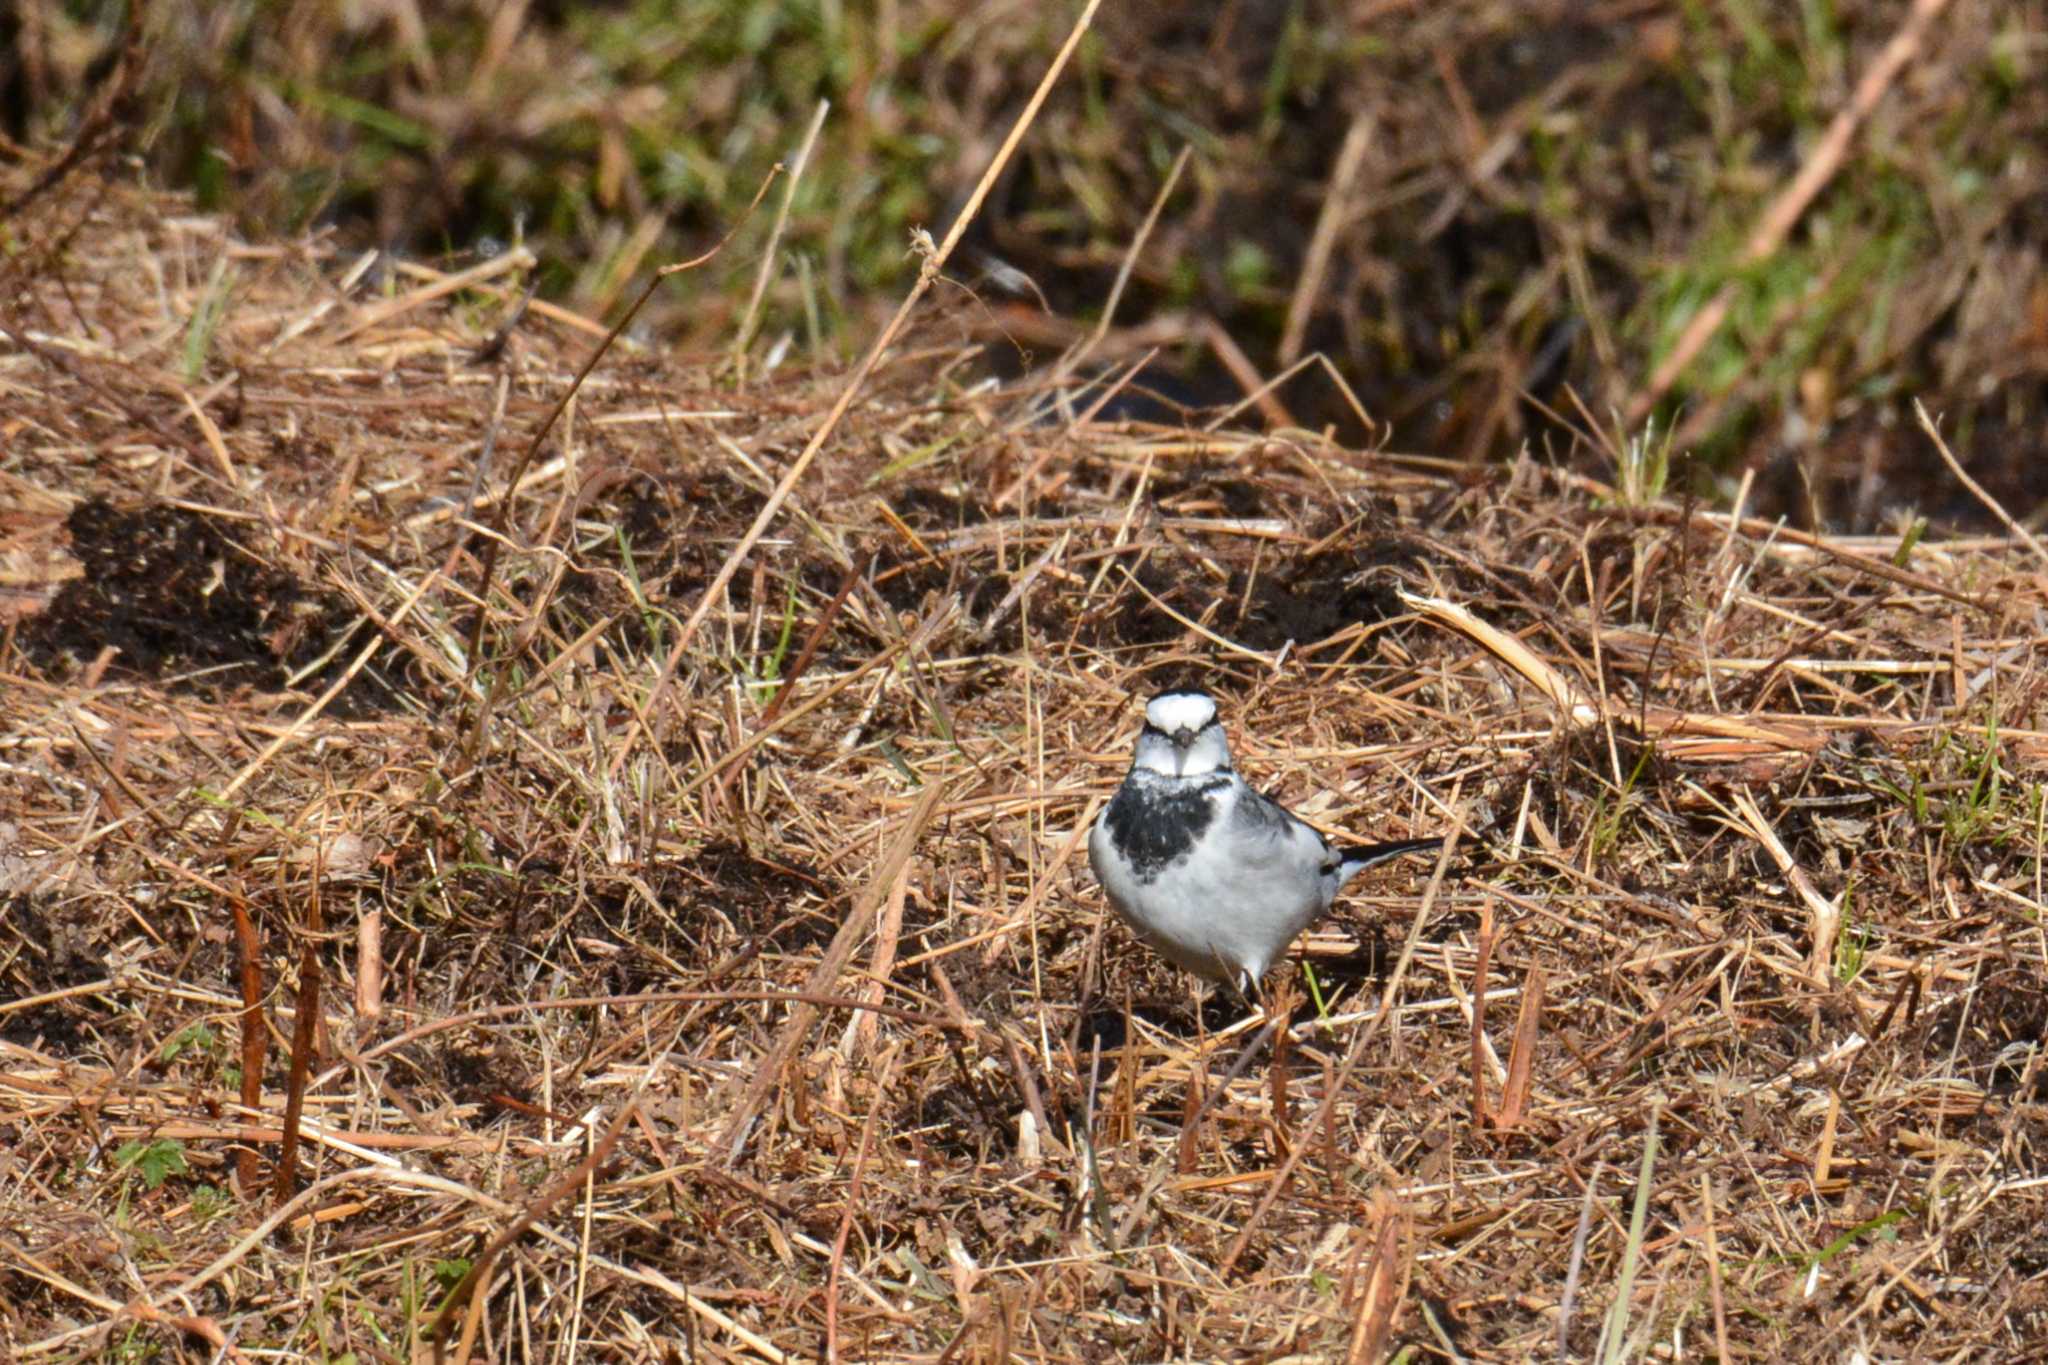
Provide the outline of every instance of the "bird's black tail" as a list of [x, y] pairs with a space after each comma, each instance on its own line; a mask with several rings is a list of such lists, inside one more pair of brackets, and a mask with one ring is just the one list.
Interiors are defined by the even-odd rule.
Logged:
[[1406, 854], [1436, 849], [1444, 843], [1443, 837], [1429, 837], [1350, 847], [1339, 849], [1339, 874], [1345, 881], [1367, 868]]

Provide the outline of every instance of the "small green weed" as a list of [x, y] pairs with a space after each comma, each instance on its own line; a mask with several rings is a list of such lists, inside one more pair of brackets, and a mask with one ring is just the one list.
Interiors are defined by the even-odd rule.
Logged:
[[754, 690], [757, 702], [766, 704], [776, 693], [789, 652], [796, 620], [799, 583], [793, 576], [788, 587], [777, 640], [772, 650], [753, 672], [757, 682]]
[[1868, 958], [1872, 927], [1867, 919], [1860, 922], [1855, 917], [1853, 901], [1854, 885], [1853, 877], [1843, 892], [1841, 904], [1841, 928], [1835, 943], [1835, 969], [1838, 982], [1845, 986], [1853, 984], [1860, 975]]
[[149, 1337], [145, 1328], [139, 1324], [129, 1328], [117, 1341], [108, 1343], [109, 1359], [122, 1365], [140, 1365], [144, 1362], [155, 1360], [162, 1355], [162, 1348]]
[[155, 1191], [169, 1178], [188, 1174], [183, 1142], [173, 1138], [161, 1138], [149, 1142], [131, 1141], [117, 1149], [114, 1156], [117, 1169], [139, 1176], [148, 1190]]
[[236, 280], [236, 274], [224, 255], [217, 261], [188, 323], [182, 357], [181, 374], [187, 384], [196, 383], [205, 370], [217, 331], [224, 314]]
[[159, 1053], [161, 1063], [168, 1066], [187, 1053], [195, 1053], [210, 1059], [219, 1051], [219, 1036], [209, 1024], [201, 1022], [187, 1026], [165, 1042]]
[[1302, 970], [1307, 987], [1317, 1012], [1318, 1020], [1324, 1023], [1328, 1022], [1329, 1010], [1322, 992], [1318, 978], [1312, 964], [1304, 959], [1302, 963]]
[[1892, 558], [1893, 565], [1902, 568], [1907, 566], [1914, 550], [1927, 531], [1929, 524], [1927, 518], [1915, 516], [1902, 535], [1900, 544]]
[[1653, 758], [1654, 746], [1645, 742], [1639, 750], [1634, 764], [1619, 791], [1610, 795], [1605, 792], [1596, 800], [1590, 824], [1590, 844], [1593, 857], [1597, 860], [1604, 859], [1617, 848], [1628, 827], [1631, 812], [1638, 799], [1637, 788]]
[[1967, 786], [1960, 798], [1944, 803], [1942, 822], [1945, 837], [1953, 848], [1993, 834], [2006, 815], [2004, 775], [1999, 755], [1997, 715], [1994, 708], [1987, 716], [1982, 747], [1973, 748], [1968, 740], [1958, 735], [1953, 741], [1962, 761]]
[[1644, 508], [1656, 502], [1664, 495], [1670, 473], [1673, 430], [1668, 428], [1660, 439], [1657, 434], [1655, 418], [1651, 417], [1639, 432], [1625, 436], [1621, 441], [1617, 472], [1616, 487], [1623, 505], [1630, 508]]
[[1660, 1111], [1653, 1108], [1644, 1138], [1644, 1147], [1624, 1254], [1615, 1292], [1595, 1356], [1596, 1365], [1608, 1365], [1626, 1359], [1629, 1353], [1628, 1312], [1644, 1239], [1647, 1213], [1657, 1153]]
[[232, 1212], [235, 1202], [232, 1195], [219, 1187], [209, 1184], [201, 1184], [194, 1187], [191, 1193], [191, 1213], [194, 1220], [202, 1224], [214, 1221]]

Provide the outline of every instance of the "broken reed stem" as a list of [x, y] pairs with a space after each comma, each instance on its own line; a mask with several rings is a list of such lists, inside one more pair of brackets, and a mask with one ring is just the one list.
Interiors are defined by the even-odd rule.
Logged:
[[1490, 900], [1482, 906], [1476, 961], [1473, 972], [1470, 1054], [1473, 1123], [1475, 1130], [1484, 1130], [1488, 1121], [1488, 1107], [1484, 1076], [1485, 1018], [1489, 971], [1495, 936], [1492, 906]]
[[[262, 1101], [262, 1080], [269, 1039], [262, 1012], [263, 986], [261, 943], [249, 906], [243, 897], [232, 897], [232, 912], [239, 962], [239, 980], [242, 1003], [240, 1019], [241, 1055], [240, 1099], [246, 1113], [260, 1112]], [[245, 1138], [236, 1156], [237, 1183], [245, 1197], [255, 1194], [259, 1170], [254, 1138]]]
[[1729, 1348], [1711, 1174], [1703, 1169], [1699, 1177], [1705, 1246], [1708, 1260], [1710, 1294], [1713, 1316], [1717, 1359], [1724, 1364], [1734, 1359]]
[[321, 900], [322, 866], [316, 855], [312, 883], [307, 903], [300, 959], [299, 982], [278, 1161], [273, 1183], [273, 1206], [285, 1204], [292, 1196], [297, 1179], [297, 1158], [300, 1141], [299, 1125], [311, 1066], [319, 1014], [321, 975], [320, 949], [323, 932]]
[[1546, 973], [1541, 966], [1532, 966], [1525, 977], [1506, 1077], [1502, 1087], [1501, 1104], [1495, 1120], [1502, 1129], [1512, 1129], [1520, 1125], [1526, 1113], [1533, 1075], [1533, 1066], [1547, 981]]
[[1406, 1238], [1407, 1215], [1385, 1190], [1376, 1193], [1373, 1206], [1372, 1257], [1364, 1287], [1358, 1297], [1357, 1316], [1346, 1354], [1347, 1365], [1378, 1365], [1385, 1360], [1410, 1275], [1411, 1261], [1401, 1254]]

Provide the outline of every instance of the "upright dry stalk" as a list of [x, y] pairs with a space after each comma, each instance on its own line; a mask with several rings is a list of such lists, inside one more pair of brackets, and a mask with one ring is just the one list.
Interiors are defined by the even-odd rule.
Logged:
[[[241, 1051], [240, 1100], [245, 1110], [252, 1115], [261, 1107], [263, 1068], [266, 1060], [269, 1035], [262, 1016], [263, 980], [260, 937], [246, 901], [237, 896], [233, 903], [233, 915], [239, 961]], [[244, 1197], [254, 1193], [258, 1174], [258, 1160], [252, 1132], [236, 1155], [236, 1175]]]
[[324, 867], [316, 857], [306, 911], [300, 959], [300, 973], [279, 1158], [273, 1185], [273, 1203], [281, 1205], [292, 1196], [296, 1182], [300, 1122], [310, 1069], [320, 1005], [321, 966], [319, 954], [323, 923], [321, 896]]

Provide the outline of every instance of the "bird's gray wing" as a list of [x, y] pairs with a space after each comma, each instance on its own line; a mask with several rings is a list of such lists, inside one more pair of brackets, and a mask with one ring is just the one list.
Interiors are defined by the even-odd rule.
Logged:
[[1232, 823], [1234, 836], [1244, 847], [1246, 860], [1295, 862], [1315, 858], [1318, 864], [1335, 864], [1336, 855], [1322, 835], [1269, 797], [1247, 787], [1234, 807]]

